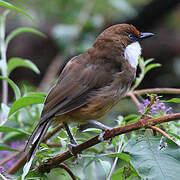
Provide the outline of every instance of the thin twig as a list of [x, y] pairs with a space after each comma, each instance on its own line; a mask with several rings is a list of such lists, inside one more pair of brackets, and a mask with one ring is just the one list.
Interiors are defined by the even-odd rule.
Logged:
[[0, 166], [1, 166], [12, 159], [16, 157], [24, 151], [20, 151], [18, 152], [14, 152], [13, 154], [9, 155], [5, 158], [2, 160], [1, 159]]
[[[135, 95], [139, 95], [152, 94], [180, 94], [180, 89], [178, 88], [149, 88], [151, 89], [147, 89], [137, 90], [133, 91], [134, 96]], [[131, 92], [130, 92], [124, 97], [126, 97], [130, 96]]]
[[140, 102], [139, 101], [136, 97], [133, 92], [129, 92], [129, 95], [134, 102], [138, 108], [140, 110], [141, 110], [140, 106]]
[[25, 164], [28, 153], [26, 153], [18, 160], [17, 160], [15, 164], [7, 170], [8, 175], [9, 174], [12, 174], [18, 171], [19, 169], [20, 168]]
[[[9, 12], [9, 10], [8, 10], [3, 13], [3, 14], [0, 18], [0, 50], [2, 65], [2, 76], [4, 77], [8, 77], [7, 70], [7, 60], [6, 53], [7, 49], [5, 41], [5, 29], [6, 17]], [[3, 80], [2, 83], [2, 103], [6, 104], [7, 106], [8, 100], [8, 84], [6, 80]], [[3, 111], [1, 114], [1, 123], [5, 123], [5, 119]], [[1, 137], [1, 133], [0, 135]]]
[[48, 133], [45, 137], [42, 142], [45, 143], [47, 143], [45, 142], [57, 133], [57, 132], [63, 128], [63, 124], [59, 124], [58, 126], [53, 129], [53, 131]]
[[[154, 119], [149, 117], [141, 119], [138, 121], [128, 125], [112, 129], [113, 130], [107, 130], [103, 136], [104, 140], [109, 140], [107, 139], [112, 138], [118, 135], [133, 131], [142, 128], [148, 128], [157, 124], [158, 124], [179, 119], [180, 119], [180, 113], [176, 113], [176, 114], [167, 115], [162, 117], [156, 118]], [[54, 158], [50, 159], [45, 162], [40, 166], [35, 168], [34, 170], [36, 171], [43, 172], [50, 172], [51, 169], [55, 168], [61, 163], [73, 156], [72, 154], [69, 150], [59, 155]], [[97, 144], [101, 142], [98, 138], [100, 136], [96, 136], [93, 138], [89, 139], [89, 140], [78, 145], [72, 148], [73, 154], [78, 154], [80, 153], [84, 150]]]
[[[7, 173], [12, 174], [14, 173], [25, 164], [27, 156], [28, 153], [25, 153], [12, 167], [8, 169]], [[43, 143], [47, 143], [45, 142], [49, 139], [60, 130], [63, 126], [61, 123], [60, 125], [58, 125], [55, 129], [54, 127], [53, 131], [48, 133], [45, 137], [43, 141]]]
[[62, 147], [61, 143], [49, 142], [45, 144], [49, 147]]
[[63, 163], [62, 163], [57, 166], [61, 168], [62, 168], [67, 171], [67, 172], [71, 177], [73, 180], [77, 180], [77, 179], [73, 173], [67, 165]]
[[155, 126], [151, 126], [150, 128], [156, 131], [157, 131], [167, 138], [174, 142], [175, 142], [166, 132], [159, 128]]

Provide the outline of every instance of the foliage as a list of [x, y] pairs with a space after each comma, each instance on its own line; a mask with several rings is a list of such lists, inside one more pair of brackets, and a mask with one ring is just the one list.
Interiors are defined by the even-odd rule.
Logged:
[[[134, 131], [128, 134], [117, 136], [113, 139], [111, 145], [107, 142], [103, 142], [82, 152], [82, 158], [78, 158], [78, 164], [73, 165], [73, 159], [69, 159], [66, 163], [75, 175], [77, 179], [82, 180], [99, 179], [118, 180], [124, 179], [128, 180], [141, 179], [166, 179], [170, 180], [179, 179], [180, 161], [179, 153], [180, 149], [179, 146], [180, 136], [179, 132], [180, 125], [178, 120], [177, 122], [165, 123], [160, 127], [172, 136], [175, 142], [169, 139], [163, 138], [159, 136], [154, 136], [150, 130], [145, 129]], [[7, 11], [1, 16], [0, 35], [1, 57], [0, 64], [1, 74], [0, 79], [7, 83], [11, 86], [14, 93], [14, 101], [11, 103], [1, 102], [1, 118], [0, 131], [1, 135], [0, 158], [4, 160], [15, 152], [23, 149], [26, 140], [34, 128], [39, 119], [46, 93], [32, 92], [22, 92], [18, 85], [13, 82], [9, 76], [15, 68], [22, 67], [28, 68], [36, 73], [40, 73], [37, 67], [29, 60], [16, 57], [10, 58], [7, 64], [6, 53], [9, 43], [15, 36], [25, 32], [32, 33], [44, 37], [45, 35], [35, 29], [22, 27], [12, 31], [5, 39], [5, 23]], [[163, 98], [156, 95], [148, 95], [146, 99], [142, 96], [138, 99], [141, 99], [140, 110], [136, 114], [120, 115], [114, 119], [111, 117], [110, 121], [117, 122], [113, 127], [123, 126], [137, 121], [142, 117], [161, 117], [173, 113], [169, 106], [169, 103], [180, 103], [179, 98], [173, 98], [169, 100], [160, 100]], [[44, 144], [42, 143], [35, 157], [33, 167], [38, 166], [48, 159], [54, 157], [68, 149], [68, 134], [62, 129], [55, 137], [53, 136], [50, 141], [53, 145], [49, 143]], [[37, 173], [31, 170], [26, 177], [26, 179], [60, 179], [65, 180], [70, 178], [67, 172], [62, 169], [54, 169], [48, 174]], [[137, 88], [148, 71], [161, 65], [157, 63], [152, 63], [153, 59], [144, 60], [143, 58], [139, 58], [140, 72], [131, 91]], [[14, 166], [16, 161], [22, 157], [22, 153], [3, 164], [3, 168], [0, 168], [0, 177], [5, 180], [9, 178], [16, 179], [21, 179], [22, 172], [22, 168], [14, 175], [7, 174], [8, 168]], [[83, 142], [92, 137], [93, 137], [101, 132], [94, 128], [89, 128], [83, 131], [79, 132], [77, 126], [73, 126], [71, 130], [79, 143]], [[0, 5], [19, 12], [32, 19], [26, 12], [4, 1], [0, 1]], [[65, 3], [65, 1], [59, 1], [59, 3]]]

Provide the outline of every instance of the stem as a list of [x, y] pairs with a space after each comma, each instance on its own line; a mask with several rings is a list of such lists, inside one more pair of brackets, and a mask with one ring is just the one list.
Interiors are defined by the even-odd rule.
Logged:
[[2, 180], [9, 180], [7, 178], [0, 173], [0, 178], [2, 178]]
[[[138, 95], [153, 94], [180, 94], [180, 89], [178, 88], [153, 88], [151, 89], [145, 89], [132, 91], [134, 95]], [[126, 97], [131, 95], [131, 91], [125, 96]]]
[[77, 180], [77, 179], [71, 170], [66, 164], [62, 163], [58, 165], [60, 166], [59, 167], [64, 169], [64, 171], [65, 169], [67, 173], [71, 176], [72, 180]]
[[[6, 15], [7, 15], [9, 11], [5, 11], [1, 17], [0, 22], [0, 48], [1, 52], [2, 68], [2, 75], [5, 77], [7, 77], [7, 60], [6, 55], [7, 47], [5, 41], [5, 25]], [[7, 106], [8, 100], [8, 85], [7, 81], [3, 80], [2, 87], [2, 103], [6, 104]], [[2, 112], [1, 116], [1, 120], [2, 122], [0, 123], [3, 123], [4, 119], [4, 116]]]
[[[110, 180], [116, 166], [118, 159], [118, 157], [116, 157], [112, 166], [111, 170], [107, 179], [108, 180]], [[124, 137], [124, 135], [123, 135], [119, 137], [121, 138], [120, 139], [117, 153], [121, 153], [122, 149], [122, 145]]]
[[150, 128], [154, 130], [159, 132], [160, 133], [165, 137], [176, 143], [173, 139], [174, 138], [172, 138], [165, 132], [161, 129], [155, 126], [151, 126]]

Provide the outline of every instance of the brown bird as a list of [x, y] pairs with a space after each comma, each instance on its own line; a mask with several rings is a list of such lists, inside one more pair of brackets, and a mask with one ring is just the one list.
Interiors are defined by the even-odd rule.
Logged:
[[[138, 31], [133, 25], [125, 24], [119, 24], [110, 27], [103, 31], [97, 38], [92, 47], [83, 53], [73, 58], [69, 61], [60, 75], [58, 80], [54, 87], [50, 91], [46, 98], [40, 120], [38, 124], [29, 139], [26, 148], [31, 147], [29, 154], [28, 161], [32, 161], [36, 151], [43, 138], [52, 122], [59, 123], [63, 123], [72, 144], [77, 144], [71, 133], [67, 125], [69, 122], [86, 123], [94, 124], [103, 130], [109, 129], [108, 127], [98, 122], [128, 91], [132, 83], [135, 78], [137, 65], [138, 65], [138, 60], [141, 54], [141, 49], [139, 41], [145, 38], [153, 36], [153, 33], [143, 33]], [[103, 139], [103, 132], [99, 138], [99, 139]]]

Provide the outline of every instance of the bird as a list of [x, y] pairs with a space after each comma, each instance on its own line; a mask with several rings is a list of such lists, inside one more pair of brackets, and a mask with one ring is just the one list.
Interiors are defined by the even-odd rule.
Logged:
[[[76, 145], [77, 143], [70, 131], [68, 124], [71, 122], [75, 122], [79, 124], [83, 124], [88, 123], [93, 124], [105, 132], [109, 128], [100, 122], [101, 118], [128, 92], [136, 76], [136, 71], [138, 64], [138, 60], [141, 54], [141, 48], [140, 41], [153, 35], [155, 33], [141, 32], [134, 26], [130, 24], [116, 24], [104, 30], [96, 39], [92, 47], [87, 50], [83, 53], [71, 59], [66, 65], [60, 75], [55, 85], [50, 90], [46, 97], [43, 110], [42, 109], [41, 117], [36, 127], [32, 133], [26, 145], [26, 150], [30, 148], [28, 155], [27, 162], [32, 162], [36, 152], [48, 129], [51, 124], [56, 124], [63, 123], [69, 137], [71, 145]], [[99, 135], [99, 139], [103, 139], [103, 133]]]

